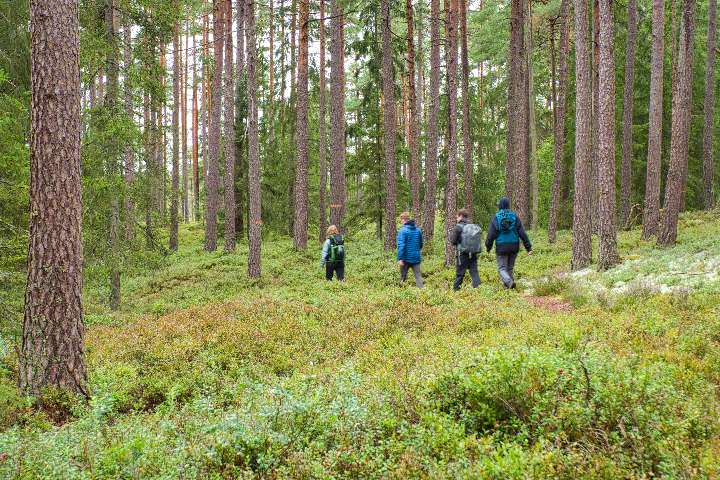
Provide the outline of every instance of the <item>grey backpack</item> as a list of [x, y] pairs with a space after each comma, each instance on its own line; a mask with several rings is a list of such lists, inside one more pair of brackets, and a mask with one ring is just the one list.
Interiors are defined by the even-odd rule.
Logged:
[[459, 253], [475, 254], [481, 251], [482, 235], [482, 228], [476, 224], [465, 224], [462, 228], [462, 232], [460, 244], [458, 246]]

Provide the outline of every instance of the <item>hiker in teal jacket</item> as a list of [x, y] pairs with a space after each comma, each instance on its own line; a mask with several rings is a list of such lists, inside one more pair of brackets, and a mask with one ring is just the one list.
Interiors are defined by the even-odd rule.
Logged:
[[507, 289], [515, 288], [514, 267], [519, 250], [521, 240], [528, 254], [532, 255], [532, 245], [529, 238], [524, 229], [521, 221], [517, 214], [510, 209], [510, 200], [503, 196], [498, 205], [498, 211], [492, 218], [486, 241], [487, 252], [491, 252], [494, 242], [496, 251], [496, 259], [501, 280]]

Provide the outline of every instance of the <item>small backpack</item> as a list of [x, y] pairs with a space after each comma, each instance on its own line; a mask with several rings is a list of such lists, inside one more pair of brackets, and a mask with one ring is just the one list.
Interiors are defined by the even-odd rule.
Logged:
[[330, 242], [330, 247], [328, 257], [328, 262], [344, 262], [345, 258], [344, 240], [341, 235], [334, 235], [329, 238]]
[[513, 244], [519, 242], [519, 237], [517, 229], [517, 216], [512, 210], [501, 210], [496, 214], [496, 218], [498, 227], [498, 235], [496, 241], [497, 244]]
[[461, 240], [458, 248], [458, 252], [461, 253], [475, 254], [481, 251], [482, 235], [482, 228], [476, 224], [465, 224], [462, 228]]

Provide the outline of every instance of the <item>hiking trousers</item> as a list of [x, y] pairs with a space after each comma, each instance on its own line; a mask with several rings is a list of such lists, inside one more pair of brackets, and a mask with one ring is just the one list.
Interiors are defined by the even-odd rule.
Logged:
[[412, 269], [414, 274], [416, 286], [419, 288], [423, 288], [424, 285], [421, 273], [420, 263], [414, 264], [410, 264], [406, 262], [400, 267], [401, 282], [404, 283], [407, 279], [409, 269]]
[[339, 281], [344, 281], [345, 276], [344, 273], [344, 262], [326, 262], [326, 280], [331, 281], [335, 274]]
[[509, 253], [507, 254], [497, 254], [496, 259], [499, 275], [506, 289], [507, 288], [511, 288], [515, 285], [514, 276], [514, 268], [516, 259], [518, 254], [516, 253]]
[[477, 254], [470, 254], [465, 253], [457, 255], [456, 264], [456, 276], [453, 288], [455, 291], [459, 290], [464, 280], [465, 274], [469, 270], [472, 281], [473, 288], [477, 288], [481, 282], [478, 271], [477, 262], [478, 258]]

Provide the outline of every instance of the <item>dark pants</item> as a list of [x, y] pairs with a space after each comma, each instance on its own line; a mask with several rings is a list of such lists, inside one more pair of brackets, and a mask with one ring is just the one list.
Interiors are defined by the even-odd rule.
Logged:
[[326, 280], [332, 281], [334, 273], [339, 281], [344, 281], [344, 262], [326, 262]]
[[423, 282], [421, 272], [420, 264], [410, 264], [406, 262], [400, 267], [401, 281], [404, 283], [407, 279], [409, 269], [412, 269], [414, 274], [416, 286], [419, 288], [423, 288]]
[[514, 268], [516, 259], [518, 254], [516, 253], [511, 253], [507, 254], [497, 254], [496, 258], [499, 274], [505, 288], [511, 288], [515, 286], [514, 275]]
[[466, 254], [458, 254], [456, 262], [456, 277], [453, 285], [454, 290], [459, 290], [464, 280], [465, 274], [469, 269], [473, 288], [477, 288], [481, 284], [477, 266], [477, 254]]

